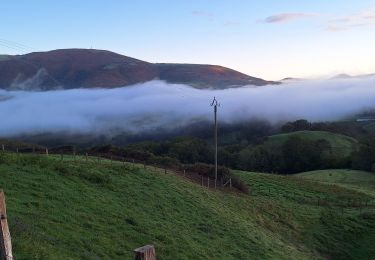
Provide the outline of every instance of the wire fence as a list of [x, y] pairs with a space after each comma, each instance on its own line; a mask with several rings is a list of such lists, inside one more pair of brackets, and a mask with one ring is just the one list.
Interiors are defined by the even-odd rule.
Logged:
[[[218, 179], [216, 184], [214, 179], [196, 172], [188, 171], [184, 165], [173, 167], [153, 162], [106, 153], [94, 152], [77, 152], [73, 146], [62, 146], [49, 148], [40, 146], [30, 147], [23, 147], [7, 146], [3, 144], [0, 147], [3, 152], [12, 152], [18, 154], [31, 154], [43, 156], [54, 156], [55, 159], [61, 161], [68, 161], [78, 163], [92, 163], [109, 167], [122, 166], [130, 166], [165, 174], [172, 173], [183, 177], [202, 186], [210, 189], [229, 190], [238, 191], [232, 184], [232, 178], [226, 177]], [[331, 208], [337, 207], [341, 210], [348, 209], [356, 209], [360, 211], [367, 209], [375, 209], [375, 198], [352, 198], [348, 197], [336, 198], [328, 196], [323, 196], [316, 194], [312, 194], [308, 192], [295, 192], [273, 187], [260, 185], [256, 183], [250, 184], [250, 195], [255, 197], [260, 196], [265, 196], [271, 198], [275, 197], [295, 202], [297, 204]]]

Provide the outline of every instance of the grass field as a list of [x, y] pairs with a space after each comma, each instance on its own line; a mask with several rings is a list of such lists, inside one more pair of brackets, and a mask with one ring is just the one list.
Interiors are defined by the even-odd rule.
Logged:
[[[171, 173], [167, 174], [135, 165], [116, 163], [111, 166], [108, 160], [98, 164], [92, 162], [74, 161], [66, 156], [64, 161], [59, 161], [59, 157], [0, 153], [0, 186], [6, 193], [8, 216], [16, 259], [132, 259], [132, 249], [151, 243], [155, 245], [158, 259], [320, 259], [324, 258], [339, 259], [371, 259], [375, 254], [373, 244], [375, 237], [375, 209], [370, 207], [360, 210], [351, 204], [338, 209], [335, 205], [348, 199], [373, 200], [375, 196], [341, 186], [319, 182], [303, 177], [288, 177], [257, 173], [235, 172], [252, 188], [252, 195], [211, 191]], [[324, 198], [333, 205], [317, 205], [316, 198]]]
[[297, 176], [308, 179], [319, 181], [325, 183], [329, 183], [338, 185], [361, 192], [369, 194], [375, 196], [375, 173], [351, 170], [322, 170], [318, 171], [314, 171], [298, 174]]
[[295, 132], [275, 135], [269, 137], [265, 144], [265, 146], [269, 147], [276, 150], [280, 148], [283, 143], [290, 137], [299, 137], [306, 140], [316, 141], [320, 139], [325, 140], [329, 142], [335, 154], [340, 155], [344, 157], [350, 155], [353, 150], [357, 148], [357, 141], [353, 138], [344, 135], [338, 134], [322, 131], [299, 131]]

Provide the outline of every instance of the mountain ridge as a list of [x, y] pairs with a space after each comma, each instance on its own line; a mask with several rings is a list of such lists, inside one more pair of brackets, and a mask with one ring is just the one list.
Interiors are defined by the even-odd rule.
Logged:
[[217, 65], [173, 63], [151, 63], [105, 50], [87, 49], [60, 49], [46, 52], [34, 52], [22, 55], [2, 55], [0, 59], [0, 89], [15, 90], [38, 90], [43, 91], [57, 89], [90, 88], [112, 88], [132, 85], [158, 79], [171, 83], [177, 83], [189, 85], [196, 88], [202, 88], [222, 89], [249, 85], [260, 86], [271, 84], [279, 84], [279, 82], [269, 81], [247, 75], [231, 69]]

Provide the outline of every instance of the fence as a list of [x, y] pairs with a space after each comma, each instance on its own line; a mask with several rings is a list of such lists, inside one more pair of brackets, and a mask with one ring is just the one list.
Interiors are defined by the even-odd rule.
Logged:
[[[49, 148], [45, 147], [26, 147], [18, 148], [20, 147], [2, 145], [2, 151], [7, 152], [13, 152], [17, 154], [28, 154], [43, 155], [47, 156], [51, 155], [58, 156], [60, 161], [69, 160], [76, 162], [81, 162], [101, 164], [108, 164], [111, 166], [120, 165], [120, 164], [124, 165], [128, 164], [141, 166], [145, 169], [153, 170], [158, 172], [173, 173], [188, 179], [194, 182], [210, 189], [215, 189], [214, 182], [216, 181], [208, 176], [204, 176], [198, 173], [186, 170], [183, 164], [178, 167], [173, 167], [147, 161], [148, 160], [142, 160], [115, 155], [108, 153], [90, 152], [78, 153], [74, 146], [53, 147]], [[219, 184], [216, 188], [220, 190], [227, 189], [232, 190], [236, 190], [232, 183], [232, 178], [228, 177], [217, 180]]]
[[[128, 158], [108, 153], [90, 152], [90, 154], [86, 152], [79, 154], [73, 146], [64, 146], [48, 148], [44, 147], [26, 147], [22, 148], [14, 147], [7, 147], [2, 145], [2, 150], [18, 153], [30, 153], [38, 155], [51, 155], [58, 156], [60, 161], [69, 160], [76, 162], [94, 163], [112, 166], [127, 165], [132, 165], [160, 173], [173, 173], [188, 179], [193, 182], [210, 189], [214, 189], [215, 180], [208, 176], [204, 176], [198, 173], [185, 170], [184, 164], [180, 167], [172, 167], [155, 163], [151, 163], [145, 160], [141, 160], [132, 158]], [[366, 208], [375, 208], [375, 199], [345, 198], [334, 199], [326, 197], [320, 197], [315, 194], [311, 196], [294, 192], [283, 192], [279, 189], [272, 189], [269, 187], [263, 187], [255, 185], [251, 185], [250, 195], [255, 196], [265, 196], [270, 197], [275, 196], [295, 201], [300, 204], [307, 204], [316, 206], [327, 207], [349, 208], [362, 210]], [[237, 190], [232, 184], [232, 178], [220, 178], [218, 181], [217, 189], [222, 190], [228, 189], [231, 190]]]

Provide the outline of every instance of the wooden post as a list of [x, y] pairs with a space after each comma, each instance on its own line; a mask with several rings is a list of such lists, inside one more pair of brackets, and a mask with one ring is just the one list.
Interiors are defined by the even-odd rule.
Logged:
[[231, 177], [229, 181], [230, 189], [232, 188], [232, 182]]
[[207, 180], [208, 184], [208, 189], [210, 186], [210, 180], [209, 176]]
[[155, 249], [153, 245], [147, 245], [142, 247], [141, 247], [134, 250], [135, 255], [134, 260], [156, 260], [156, 256]]
[[166, 167], [164, 168], [165, 174], [167, 174], [167, 170]]
[[86, 162], [88, 162], [88, 153], [86, 153], [85, 156]]
[[48, 148], [45, 148], [45, 153], [48, 157], [49, 153]]
[[12, 250], [11, 238], [7, 221], [5, 198], [4, 194], [2, 190], [0, 190], [0, 219], [1, 223], [0, 228], [0, 259], [5, 260], [11, 260], [13, 259]]
[[18, 146], [16, 149], [16, 152], [18, 155], [19, 151]]
[[204, 186], [204, 180], [202, 175], [201, 178], [201, 186]]
[[184, 168], [183, 173], [184, 178], [186, 175], [186, 170]]

